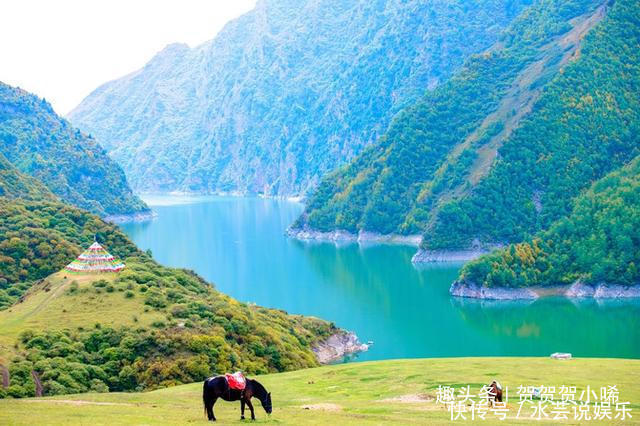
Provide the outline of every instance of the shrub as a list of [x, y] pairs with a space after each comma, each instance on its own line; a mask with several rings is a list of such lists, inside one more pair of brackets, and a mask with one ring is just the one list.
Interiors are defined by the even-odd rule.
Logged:
[[73, 294], [77, 292], [79, 286], [78, 285], [77, 280], [76, 282], [75, 280], [70, 283], [68, 292], [71, 294]]
[[16, 398], [21, 398], [30, 396], [32, 395], [28, 395], [24, 387], [20, 385], [11, 385], [7, 390], [7, 395]]
[[98, 288], [103, 288], [107, 286], [108, 284], [108, 282], [106, 280], [102, 279], [95, 281], [91, 284], [95, 287]]
[[167, 302], [163, 294], [157, 290], [153, 289], [147, 293], [145, 300], [145, 304], [158, 309], [163, 308], [167, 306]]
[[101, 393], [105, 393], [109, 391], [109, 389], [107, 385], [101, 380], [97, 379], [92, 379], [91, 381], [90, 390], [93, 392]]

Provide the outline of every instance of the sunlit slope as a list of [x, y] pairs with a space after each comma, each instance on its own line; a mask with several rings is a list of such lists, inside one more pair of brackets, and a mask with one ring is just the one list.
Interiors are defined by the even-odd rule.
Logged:
[[239, 302], [217, 291], [193, 272], [160, 266], [144, 254], [124, 259], [127, 265], [124, 271], [114, 274], [76, 275], [61, 271], [35, 283], [19, 301], [0, 313], [0, 364], [8, 368], [10, 379], [8, 388], [0, 390], [0, 397], [27, 397], [36, 395], [34, 373], [42, 382], [44, 395], [50, 395], [96, 391], [137, 391], [187, 383], [220, 371], [241, 370], [254, 374], [292, 370], [319, 365], [311, 348], [318, 341], [340, 331], [329, 322]]
[[[34, 330], [91, 328], [97, 323], [106, 326], [138, 325], [147, 326], [165, 317], [159, 312], [145, 309], [144, 299], [140, 297], [125, 297], [125, 286], [114, 286], [115, 273], [77, 275], [61, 271], [50, 276], [34, 285], [21, 301], [7, 309], [0, 312], [0, 360], [13, 352], [13, 345], [22, 331], [30, 329]], [[106, 282], [103, 288], [95, 285], [98, 280]]]
[[[579, 359], [561, 361], [544, 358], [455, 358], [406, 360], [345, 364], [256, 377], [272, 393], [274, 412], [269, 418], [254, 399], [258, 423], [305, 424], [442, 424], [448, 422], [449, 414], [442, 405], [434, 403], [438, 385], [463, 386], [470, 385], [472, 392], [477, 393], [482, 385], [496, 378], [512, 392], [506, 424], [520, 423], [515, 419], [518, 407], [515, 391], [518, 385], [566, 385], [577, 386], [578, 394], [588, 386], [597, 390], [602, 386], [615, 384], [620, 392], [620, 401], [630, 401], [633, 417], [627, 424], [637, 422], [640, 408], [640, 389], [637, 385], [640, 372], [640, 360], [604, 359]], [[202, 386], [200, 382], [146, 393], [124, 393], [69, 395], [42, 399], [0, 400], [0, 424], [31, 424], [36, 417], [43, 424], [66, 424], [70, 423], [95, 424], [178, 424], [205, 423], [201, 396]], [[219, 423], [240, 423], [239, 404], [220, 401], [214, 407]], [[484, 424], [491, 424], [493, 417], [489, 414]]]

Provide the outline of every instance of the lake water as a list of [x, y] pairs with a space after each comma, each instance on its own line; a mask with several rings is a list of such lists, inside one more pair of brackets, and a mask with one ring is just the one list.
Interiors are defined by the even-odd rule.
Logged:
[[579, 301], [562, 298], [547, 298], [532, 302], [494, 302], [452, 298], [447, 292], [461, 265], [444, 264], [415, 267], [409, 262], [416, 249], [402, 246], [319, 243], [305, 243], [287, 238], [283, 233], [304, 208], [301, 204], [273, 199], [217, 197], [155, 197], [145, 199], [159, 215], [151, 222], [126, 224], [121, 227], [143, 249], [151, 249], [156, 260], [166, 265], [193, 269], [215, 285], [217, 289], [240, 300], [299, 314], [312, 315], [332, 321], [343, 328], [355, 331], [362, 341], [374, 340], [373, 348], [359, 356], [358, 360], [422, 357], [514, 355], [521, 356], [545, 356], [557, 351], [569, 352], [582, 357], [640, 357], [640, 301]]

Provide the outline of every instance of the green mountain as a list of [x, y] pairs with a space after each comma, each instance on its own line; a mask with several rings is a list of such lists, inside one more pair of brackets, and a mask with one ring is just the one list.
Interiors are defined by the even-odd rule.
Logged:
[[[39, 382], [45, 395], [82, 392], [127, 391], [150, 389], [200, 380], [210, 375], [239, 369], [251, 374], [290, 370], [319, 365], [312, 350], [315, 344], [333, 334], [344, 332], [327, 322], [242, 303], [220, 293], [191, 271], [163, 267], [141, 252], [115, 226], [79, 209], [58, 203], [9, 200], [0, 197], [0, 362], [9, 370], [10, 386], [5, 389], [0, 383], [0, 398], [33, 396]], [[92, 241], [93, 235], [127, 264], [121, 273], [90, 274], [73, 274], [59, 270]]]
[[571, 284], [577, 281], [592, 285], [603, 283], [623, 285], [639, 285], [640, 278], [640, 156], [628, 165], [595, 182], [590, 189], [576, 199], [569, 215], [557, 221], [547, 230], [524, 242], [512, 245], [468, 263], [461, 272], [460, 281], [488, 287], [521, 287]]
[[328, 176], [319, 186], [293, 230], [308, 229], [323, 231], [344, 230], [354, 233], [362, 230], [383, 233], [412, 234], [423, 233], [423, 248], [430, 250], [452, 250], [518, 241], [546, 227], [570, 211], [572, 199], [593, 182], [638, 154], [638, 127], [640, 123], [640, 64], [637, 47], [640, 41], [640, 10], [635, 1], [621, 0], [614, 3], [592, 0], [542, 0], [536, 2], [516, 19], [495, 45], [482, 54], [472, 57], [458, 74], [397, 116], [384, 136], [351, 163]]
[[495, 42], [502, 29], [532, 0], [375, 1], [361, 0], [260, 0], [252, 11], [229, 23], [214, 39], [194, 48], [176, 44], [168, 46], [140, 70], [97, 88], [69, 116], [74, 124], [96, 136], [126, 172], [134, 189], [142, 191], [186, 191], [209, 192], [230, 191], [284, 195], [305, 194], [324, 174], [352, 158], [383, 133], [395, 113], [450, 77], [470, 55], [482, 51]]
[[49, 190], [49, 189], [37, 180], [30, 176], [24, 174], [19, 171], [0, 153], [0, 197], [15, 198], [21, 198], [29, 200], [47, 200], [54, 201], [56, 198]]
[[68, 122], [57, 115], [46, 101], [18, 88], [12, 87], [0, 82], [0, 153], [21, 172], [38, 180], [60, 199], [79, 207], [104, 216], [147, 212], [148, 208], [140, 199], [133, 194], [120, 167], [109, 158], [103, 148], [92, 138], [73, 128]]

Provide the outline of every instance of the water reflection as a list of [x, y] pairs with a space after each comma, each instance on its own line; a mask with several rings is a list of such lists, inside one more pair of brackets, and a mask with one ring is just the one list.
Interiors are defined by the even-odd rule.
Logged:
[[151, 249], [155, 258], [163, 264], [193, 269], [215, 284], [218, 289], [240, 300], [331, 320], [340, 326], [357, 332], [362, 339], [375, 341], [374, 347], [358, 359], [487, 355], [545, 355], [557, 351], [567, 351], [584, 356], [618, 356], [637, 357], [640, 353], [638, 319], [640, 311], [638, 304], [546, 299], [528, 303], [462, 300], [449, 297], [448, 290], [461, 265], [443, 264], [414, 267], [410, 261], [415, 249], [403, 246], [318, 243], [306, 243], [286, 238], [283, 232], [302, 210], [301, 204], [269, 199], [208, 197], [177, 203], [175, 198], [152, 200], [159, 217], [148, 223], [127, 224], [122, 227], [142, 249]]
[[451, 298], [451, 304], [465, 322], [511, 355], [549, 354], [553, 352], [571, 352], [577, 356], [604, 357], [637, 357], [640, 346], [640, 335], [637, 330], [640, 323], [640, 302], [636, 299], [613, 300], [569, 299], [562, 297], [552, 297], [531, 301], [482, 301], [460, 298]]

